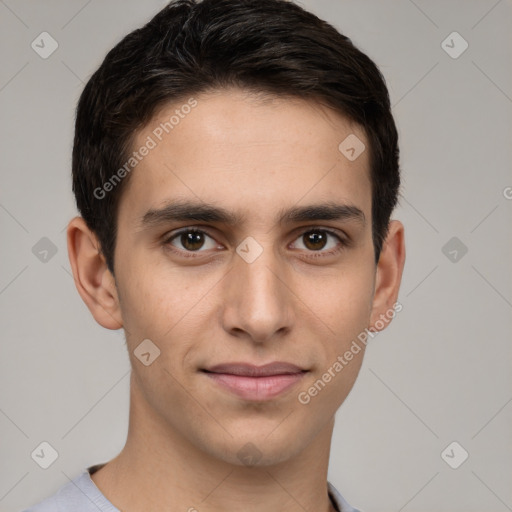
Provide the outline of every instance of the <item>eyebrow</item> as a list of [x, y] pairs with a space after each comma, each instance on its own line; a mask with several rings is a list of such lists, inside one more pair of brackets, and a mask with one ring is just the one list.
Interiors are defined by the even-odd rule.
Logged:
[[[248, 217], [244, 214], [236, 213], [211, 204], [186, 200], [168, 202], [161, 208], [148, 210], [139, 220], [140, 229], [155, 227], [159, 225], [175, 221], [215, 222], [232, 226], [244, 223]], [[341, 204], [333, 202], [301, 206], [296, 206], [286, 209], [279, 210], [277, 220], [279, 225], [309, 221], [322, 221], [331, 220], [356, 222], [365, 227], [366, 219], [363, 211], [354, 205]]]

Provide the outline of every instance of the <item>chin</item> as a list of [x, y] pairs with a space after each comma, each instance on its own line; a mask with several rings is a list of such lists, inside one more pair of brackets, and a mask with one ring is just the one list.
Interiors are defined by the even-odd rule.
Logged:
[[272, 434], [270, 440], [269, 433], [272, 430], [262, 429], [251, 434], [246, 431], [243, 435], [230, 437], [228, 436], [221, 442], [213, 440], [205, 443], [204, 449], [213, 457], [232, 465], [250, 467], [263, 467], [274, 466], [287, 461], [300, 453], [303, 447], [300, 442], [296, 434], [292, 434], [288, 429], [279, 435]]

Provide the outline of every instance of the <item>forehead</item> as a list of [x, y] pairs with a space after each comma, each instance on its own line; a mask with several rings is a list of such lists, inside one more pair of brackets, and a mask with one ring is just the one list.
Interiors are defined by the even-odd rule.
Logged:
[[[140, 218], [149, 208], [156, 208], [175, 199], [191, 199], [219, 205], [250, 221], [263, 221], [270, 216], [283, 211], [283, 206], [337, 201], [357, 206], [369, 217], [371, 204], [371, 183], [369, 177], [369, 145], [363, 129], [343, 116], [314, 102], [290, 98], [257, 97], [239, 89], [217, 91], [186, 99], [161, 108], [154, 117], [135, 137], [132, 150], [139, 152], [139, 159], [120, 201], [120, 215], [126, 215], [133, 221]], [[355, 149], [367, 148], [355, 159], [349, 159], [344, 151], [347, 141], [361, 144]], [[141, 151], [145, 146], [150, 150]]]

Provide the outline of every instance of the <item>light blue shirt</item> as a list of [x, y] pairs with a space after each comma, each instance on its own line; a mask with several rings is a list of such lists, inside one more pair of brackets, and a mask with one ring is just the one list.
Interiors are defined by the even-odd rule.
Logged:
[[[87, 468], [79, 475], [76, 478], [62, 486], [56, 493], [22, 512], [120, 512], [102, 493], [92, 480], [90, 475], [100, 468], [103, 464], [98, 464]], [[328, 482], [328, 490], [329, 496], [335, 508], [340, 512], [360, 512], [350, 506], [332, 484]]]

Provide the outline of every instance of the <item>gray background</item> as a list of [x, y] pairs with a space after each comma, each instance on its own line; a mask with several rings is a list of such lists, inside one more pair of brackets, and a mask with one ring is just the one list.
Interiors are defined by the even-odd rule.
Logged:
[[[404, 309], [387, 329], [371, 341], [357, 384], [337, 415], [329, 478], [352, 504], [366, 511], [512, 511], [512, 462], [511, 283], [512, 241], [510, 226], [512, 176], [510, 172], [512, 132], [512, 1], [308, 0], [302, 4], [338, 27], [377, 63], [387, 80], [400, 134], [403, 195], [394, 217], [403, 221], [406, 231], [407, 257], [400, 297]], [[163, 6], [165, 1], [47, 1], [0, 0], [0, 50], [1, 166], [0, 211], [1, 235], [0, 298], [2, 337], [0, 360], [0, 511], [16, 510], [38, 501], [77, 475], [87, 465], [107, 461], [120, 451], [127, 435], [129, 362], [121, 333], [105, 330], [95, 323], [75, 289], [67, 256], [64, 227], [76, 212], [71, 192], [70, 165], [75, 104], [84, 84], [106, 53], [123, 35], [141, 25]], [[31, 453], [44, 440], [57, 450], [59, 458], [45, 471], [32, 460]], [[48, 31], [60, 46], [48, 59], [42, 59], [30, 46], [42, 31]], [[455, 440], [470, 454], [468, 460], [453, 470], [440, 455]], [[455, 30], [470, 44], [467, 50], [454, 60], [440, 44]], [[58, 249], [43, 262], [31, 249], [46, 236]], [[451, 248], [441, 250], [452, 237], [459, 238], [456, 262]], [[452, 465], [460, 456], [460, 448], [449, 452]], [[469, 250], [461, 258], [460, 242]], [[460, 49], [460, 40], [449, 44]]]

